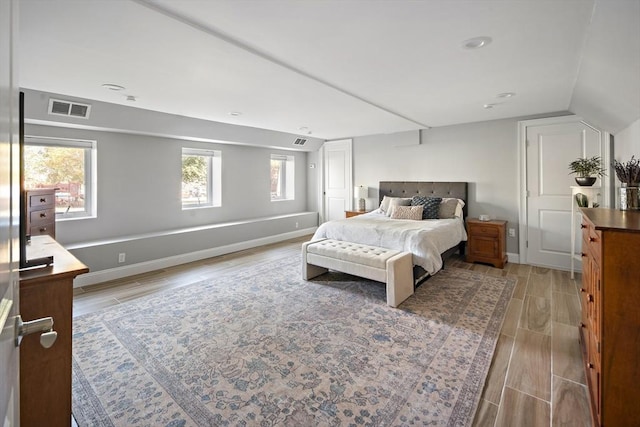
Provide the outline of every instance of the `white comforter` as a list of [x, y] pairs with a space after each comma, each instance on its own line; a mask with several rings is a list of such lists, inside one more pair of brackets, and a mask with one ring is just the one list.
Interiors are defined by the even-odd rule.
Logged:
[[346, 219], [334, 220], [321, 224], [315, 233], [312, 240], [328, 238], [411, 252], [413, 256], [413, 264], [421, 266], [428, 274], [433, 274], [440, 270], [443, 264], [441, 253], [463, 241], [468, 240], [462, 218], [414, 221], [393, 219], [386, 216], [378, 210]]

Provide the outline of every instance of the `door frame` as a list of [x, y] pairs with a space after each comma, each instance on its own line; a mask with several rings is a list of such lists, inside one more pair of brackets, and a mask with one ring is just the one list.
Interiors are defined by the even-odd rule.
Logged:
[[601, 178], [602, 188], [602, 207], [609, 207], [613, 205], [612, 199], [614, 192], [612, 187], [614, 183], [612, 176], [613, 171], [611, 166], [612, 156], [612, 147], [611, 136], [609, 132], [603, 131], [591, 125], [580, 116], [574, 115], [561, 116], [537, 119], [518, 121], [518, 180], [519, 196], [518, 200], [519, 218], [519, 263], [526, 263], [528, 256], [528, 236], [527, 171], [527, 165], [526, 148], [527, 142], [526, 138], [528, 127], [558, 124], [573, 122], [580, 122], [593, 129], [600, 134], [600, 148], [602, 155], [602, 162], [607, 170], [607, 175]]

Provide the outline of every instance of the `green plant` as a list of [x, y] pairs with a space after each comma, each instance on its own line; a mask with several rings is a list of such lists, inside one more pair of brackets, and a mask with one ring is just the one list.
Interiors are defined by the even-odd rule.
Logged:
[[602, 168], [601, 163], [601, 159], [598, 155], [590, 158], [579, 158], [571, 162], [569, 165], [570, 174], [575, 174], [580, 177], [601, 177], [606, 175], [606, 169]]
[[613, 159], [613, 166], [617, 177], [620, 181], [628, 186], [634, 186], [640, 184], [640, 160], [635, 158], [633, 155], [629, 161], [623, 163]]

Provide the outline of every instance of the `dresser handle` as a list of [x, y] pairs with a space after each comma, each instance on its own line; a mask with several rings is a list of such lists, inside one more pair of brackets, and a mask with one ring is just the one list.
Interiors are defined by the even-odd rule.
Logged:
[[581, 229], [587, 228], [588, 227], [584, 224], [581, 224]]
[[40, 213], [40, 218], [46, 218], [46, 213]]
[[588, 294], [587, 297], [588, 302], [593, 302], [594, 300], [593, 296], [592, 294]]
[[590, 242], [594, 242], [597, 240], [595, 238], [591, 237], [589, 239]]
[[46, 232], [47, 230], [47, 228], [46, 227], [42, 227], [38, 230], [41, 232]]
[[589, 369], [594, 369], [594, 365], [592, 363], [588, 363], [587, 365]]
[[584, 323], [580, 322], [580, 326], [581, 328], [585, 328], [586, 326]]
[[580, 288], [580, 292], [586, 292], [586, 289], [584, 288]]
[[585, 253], [581, 253], [582, 258], [583, 257], [586, 257], [588, 255]]
[[46, 203], [46, 198], [40, 198], [40, 203]]

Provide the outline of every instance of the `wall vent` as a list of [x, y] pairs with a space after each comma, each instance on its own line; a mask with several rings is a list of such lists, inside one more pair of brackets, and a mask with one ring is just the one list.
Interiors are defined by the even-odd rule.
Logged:
[[50, 98], [49, 101], [48, 113], [54, 115], [59, 115], [72, 117], [79, 118], [88, 119], [91, 109], [91, 105], [68, 101], [61, 100]]
[[297, 138], [293, 143], [293, 145], [302, 146], [306, 144], [307, 140], [308, 139], [301, 138]]

